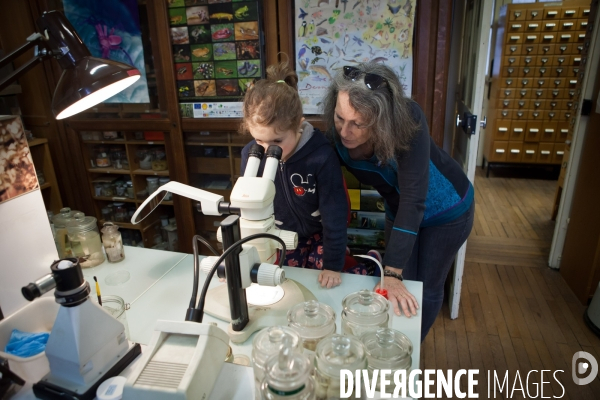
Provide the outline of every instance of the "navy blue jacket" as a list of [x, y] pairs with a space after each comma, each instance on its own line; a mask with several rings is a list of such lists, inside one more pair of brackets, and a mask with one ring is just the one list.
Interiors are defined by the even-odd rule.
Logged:
[[[328, 270], [341, 271], [344, 265], [347, 240], [346, 230], [347, 222], [348, 204], [343, 182], [343, 177], [337, 156], [330, 143], [318, 129], [314, 129], [312, 137], [285, 162], [281, 162], [275, 178], [276, 195], [274, 201], [274, 210], [276, 222], [279, 228], [296, 232], [300, 238], [307, 238], [316, 233], [323, 233], [323, 267]], [[242, 149], [241, 175], [243, 175], [247, 163], [249, 147], [257, 142], [253, 140]], [[266, 156], [260, 164], [258, 176], [262, 176]]]
[[411, 114], [420, 127], [413, 140], [409, 150], [397, 155], [395, 159], [383, 164], [374, 156], [368, 160], [355, 161], [350, 158], [347, 150], [340, 142], [336, 143], [336, 149], [343, 165], [362, 183], [373, 186], [381, 195], [385, 201], [387, 219], [394, 222], [389, 242], [386, 246], [384, 265], [403, 269], [412, 252], [420, 227], [438, 226], [454, 220], [470, 209], [474, 196], [474, 189], [459, 164], [444, 151], [437, 146], [429, 134], [427, 123], [424, 114], [416, 102], [412, 102]]

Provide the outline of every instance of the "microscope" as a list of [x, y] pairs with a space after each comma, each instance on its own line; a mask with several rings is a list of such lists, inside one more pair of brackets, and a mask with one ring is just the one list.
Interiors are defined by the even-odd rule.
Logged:
[[53, 262], [50, 273], [22, 288], [22, 293], [27, 300], [31, 301], [49, 291], [55, 288], [54, 297], [60, 307], [46, 346], [45, 351], [50, 367], [50, 373], [33, 385], [33, 390], [37, 398], [46, 399], [93, 399], [101, 382], [110, 377], [116, 376], [141, 353], [140, 345], [131, 343], [126, 339], [124, 325], [116, 319], [95, 302], [89, 301], [90, 285], [84, 278], [78, 258], [67, 258]]

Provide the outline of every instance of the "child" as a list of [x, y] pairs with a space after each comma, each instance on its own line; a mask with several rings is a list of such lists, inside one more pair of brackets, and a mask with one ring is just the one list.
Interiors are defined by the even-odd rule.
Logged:
[[[243, 106], [243, 119], [239, 133], [250, 133], [254, 139], [242, 151], [242, 176], [247, 164], [249, 147], [256, 143], [267, 149], [272, 144], [282, 148], [282, 156], [275, 180], [276, 195], [274, 201], [274, 211], [278, 228], [298, 232], [298, 248], [286, 252], [286, 265], [322, 270], [318, 279], [322, 287], [330, 288], [341, 284], [341, 272], [345, 261], [347, 237], [346, 232], [348, 205], [339, 161], [330, 143], [321, 132], [304, 120], [302, 106], [297, 89], [298, 75], [285, 63], [267, 68], [267, 79], [257, 81], [246, 93]], [[264, 168], [264, 159], [259, 169], [259, 176]]]

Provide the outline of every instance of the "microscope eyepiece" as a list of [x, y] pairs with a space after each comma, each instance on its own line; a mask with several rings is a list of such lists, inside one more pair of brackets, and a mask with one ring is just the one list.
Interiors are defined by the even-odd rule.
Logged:
[[262, 159], [265, 152], [264, 148], [260, 145], [255, 143], [250, 147], [248, 155], [250, 157], [256, 157], [260, 159]]
[[33, 283], [31, 283], [21, 289], [22, 293], [26, 300], [31, 301], [32, 301], [36, 298], [41, 296], [42, 294], [40, 291], [39, 286]]
[[267, 150], [266, 152], [266, 156], [275, 158], [278, 160], [280, 160], [282, 156], [282, 148], [276, 145], [270, 145]]

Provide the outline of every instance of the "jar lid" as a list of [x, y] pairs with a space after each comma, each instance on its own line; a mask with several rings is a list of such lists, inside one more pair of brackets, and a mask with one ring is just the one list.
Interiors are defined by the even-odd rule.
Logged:
[[370, 290], [364, 289], [346, 296], [342, 301], [343, 311], [343, 316], [349, 320], [356, 323], [374, 323], [377, 321], [387, 318], [389, 307], [389, 303], [387, 299], [381, 295]]
[[91, 231], [97, 228], [96, 222], [96, 218], [89, 216], [85, 217], [83, 213], [77, 213], [78, 215], [71, 221], [67, 223], [67, 229], [70, 234], [81, 233]]
[[59, 214], [55, 215], [52, 217], [52, 221], [56, 229], [57, 228], [65, 228], [68, 222], [69, 222], [73, 219], [73, 215], [76, 213], [80, 213], [80, 212], [76, 210], [72, 210], [68, 207], [65, 207], [61, 209]]
[[310, 377], [312, 370], [310, 361], [306, 355], [296, 352], [290, 342], [289, 336], [285, 336], [288, 342], [284, 344], [280, 351], [268, 358], [265, 370], [265, 380], [270, 391], [280, 396], [290, 396], [303, 390]]
[[301, 341], [297, 333], [291, 328], [283, 326], [273, 326], [261, 330], [255, 337], [252, 344], [252, 362], [261, 368], [265, 366], [268, 358], [274, 354], [278, 354], [282, 347], [287, 335], [289, 338], [289, 345], [296, 351], [300, 351]]
[[114, 233], [118, 231], [119, 228], [120, 227], [112, 222], [108, 221], [109, 222], [104, 222], [103, 227], [101, 230], [103, 233]]
[[123, 202], [115, 202], [114, 205], [114, 207], [124, 207], [125, 205], [125, 203]]
[[335, 331], [335, 312], [330, 306], [313, 300], [309, 301], [297, 304], [288, 311], [288, 326], [295, 330], [303, 339], [316, 339], [321, 338]]
[[359, 369], [364, 369], [367, 365], [365, 349], [361, 341], [353, 336], [347, 336], [336, 334], [332, 334], [320, 341], [316, 348], [316, 366], [319, 371], [339, 381], [340, 369], [348, 369], [352, 371]]
[[360, 339], [364, 346], [367, 356], [369, 367], [377, 369], [409, 369], [412, 363], [412, 357], [413, 348], [411, 340], [403, 333], [393, 329], [387, 328], [381, 328], [376, 331], [368, 332], [362, 335]]
[[168, 183], [170, 180], [170, 178], [166, 177], [161, 177], [163, 178], [159, 178], [160, 183], [163, 184]]
[[148, 177], [145, 179], [149, 182], [158, 183], [158, 177]]

